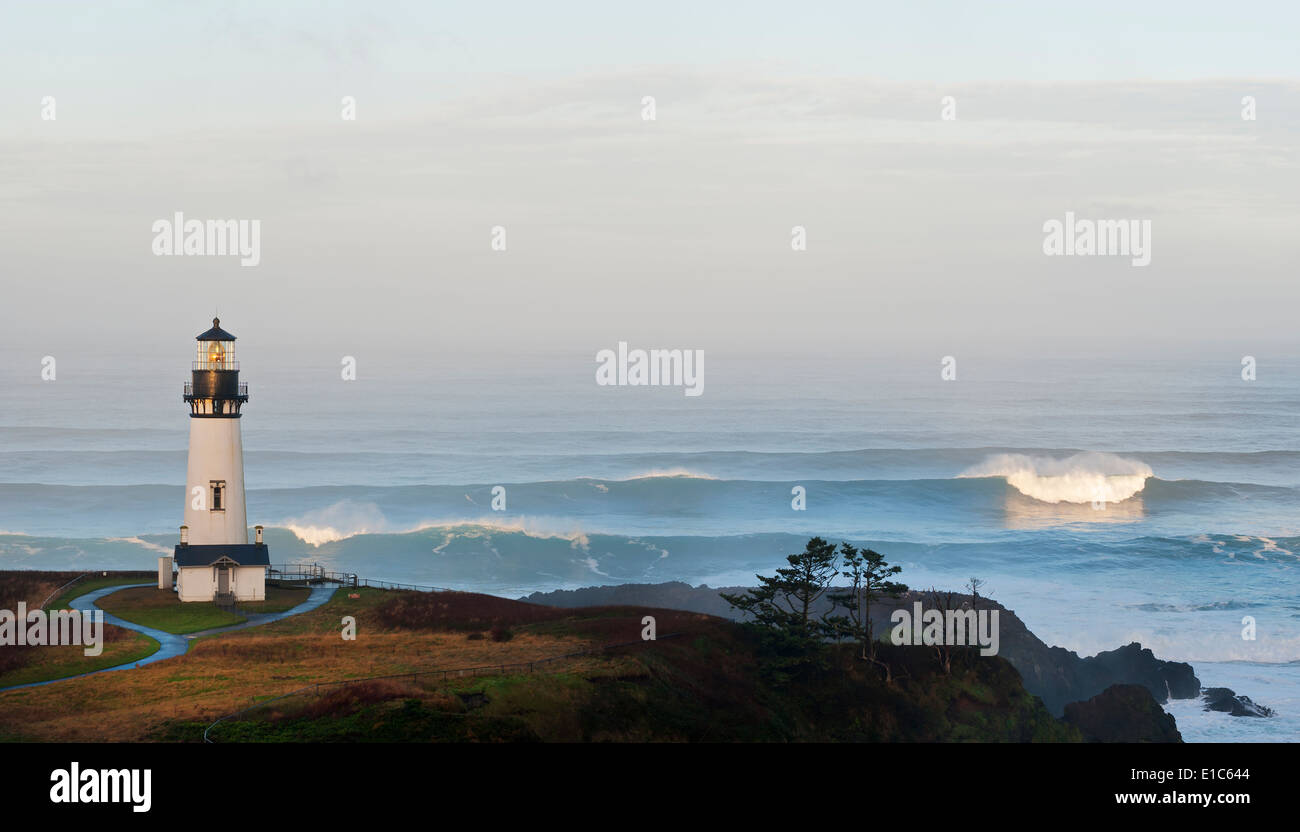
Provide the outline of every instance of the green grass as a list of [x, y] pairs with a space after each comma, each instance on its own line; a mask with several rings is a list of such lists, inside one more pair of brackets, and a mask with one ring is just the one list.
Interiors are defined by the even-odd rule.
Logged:
[[104, 610], [126, 621], [174, 634], [183, 634], [245, 622], [245, 617], [219, 609], [215, 604], [206, 602], [181, 603], [170, 590], [158, 590], [155, 586], [121, 590], [99, 599], [98, 604]]
[[240, 612], [249, 614], [272, 613], [285, 612], [308, 600], [311, 591], [309, 587], [290, 586], [268, 583], [266, 587], [266, 600], [258, 602], [238, 602], [237, 607]]
[[226, 611], [209, 602], [180, 602], [172, 591], [146, 587], [123, 590], [104, 597], [98, 602], [101, 608], [127, 621], [171, 633], [184, 634], [243, 623], [247, 620], [244, 614], [284, 612], [306, 600], [310, 593], [306, 588], [268, 586], [266, 600], [261, 602], [240, 602], [238, 614]]
[[0, 688], [71, 677], [141, 660], [155, 653], [161, 647], [157, 641], [140, 633], [129, 632], [127, 636], [117, 641], [105, 643], [101, 655], [92, 657], [84, 655], [83, 647], [75, 645], [34, 649], [31, 659], [21, 667], [0, 676]]
[[[280, 620], [267, 625], [267, 629], [257, 628], [263, 634], [298, 635], [316, 632], [338, 632], [340, 617], [344, 615], [358, 616], [380, 604], [389, 595], [383, 590], [368, 588], [355, 589], [338, 587], [326, 604], [311, 612]], [[348, 599], [348, 593], [358, 593], [361, 599]], [[268, 597], [273, 588], [268, 585]]]
[[62, 592], [47, 605], [47, 609], [52, 610], [68, 609], [70, 601], [96, 590], [111, 586], [128, 585], [150, 582], [150, 573], [111, 573], [107, 576], [99, 575], [91, 575], [77, 582]]
[[[128, 630], [107, 626], [104, 631], [103, 651], [97, 656], [85, 656], [84, 646], [76, 645], [7, 648], [0, 656], [0, 688], [62, 679], [137, 661], [155, 653], [160, 647], [155, 640]], [[68, 609], [71, 600], [101, 588], [151, 582], [154, 578], [153, 573], [125, 571], [106, 574], [97, 572], [82, 577], [70, 586], [65, 585], [79, 574], [75, 572], [55, 573], [35, 573], [13, 572], [0, 573], [0, 592], [9, 597], [25, 597], [32, 610], [53, 588], [57, 594], [50, 599], [47, 609], [51, 611]], [[32, 576], [49, 580], [54, 584], [36, 593], [32, 592]]]

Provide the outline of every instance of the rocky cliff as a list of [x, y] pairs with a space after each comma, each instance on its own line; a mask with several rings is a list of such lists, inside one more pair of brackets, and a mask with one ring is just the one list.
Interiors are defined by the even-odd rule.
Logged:
[[[1162, 660], [1136, 642], [1086, 658], [1060, 647], [1049, 647], [1029, 630], [1013, 612], [994, 600], [954, 594], [949, 602], [999, 611], [1000, 655], [1007, 659], [1021, 675], [1026, 689], [1041, 698], [1053, 716], [1062, 716], [1068, 703], [1090, 699], [1115, 684], [1135, 684], [1144, 687], [1157, 703], [1201, 696], [1200, 683], [1189, 664]], [[693, 587], [681, 581], [656, 584], [630, 584], [531, 594], [523, 600], [552, 606], [569, 607], [617, 604], [679, 609], [738, 619], [737, 613], [718, 594], [744, 592], [745, 587]], [[928, 593], [912, 592], [898, 599], [887, 600], [874, 607], [872, 617], [877, 637], [886, 638], [891, 628], [890, 615], [897, 608], [909, 609], [918, 600], [930, 608]]]

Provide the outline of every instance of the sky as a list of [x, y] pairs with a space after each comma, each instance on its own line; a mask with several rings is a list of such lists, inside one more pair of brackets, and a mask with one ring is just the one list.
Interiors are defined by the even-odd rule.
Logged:
[[[379, 354], [454, 364], [480, 355], [599, 350], [627, 340], [635, 346], [823, 354], [900, 343], [937, 356], [998, 341], [1026, 351], [1071, 341], [1128, 349], [1210, 342], [1243, 352], [1294, 338], [1300, 232], [1300, 7], [1292, 3], [672, 3], [5, 3], [0, 6], [0, 350], [7, 361], [78, 352], [181, 353], [217, 312], [247, 353], [312, 355]], [[152, 224], [180, 210], [187, 218], [259, 220], [260, 264], [249, 269], [231, 257], [156, 257]], [[1151, 265], [1137, 268], [1121, 257], [1046, 257], [1043, 224], [1070, 212], [1081, 218], [1151, 221]], [[807, 250], [791, 249], [793, 227], [806, 230]], [[344, 96], [355, 98], [356, 120], [341, 118]], [[492, 249], [493, 228], [505, 229], [505, 251]], [[1242, 119], [1244, 96], [1255, 99], [1255, 119]]]

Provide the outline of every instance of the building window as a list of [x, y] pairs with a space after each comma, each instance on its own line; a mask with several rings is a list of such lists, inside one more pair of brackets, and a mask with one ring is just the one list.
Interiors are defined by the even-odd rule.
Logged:
[[224, 511], [225, 485], [225, 481], [210, 481], [211, 495], [210, 505], [212, 511]]

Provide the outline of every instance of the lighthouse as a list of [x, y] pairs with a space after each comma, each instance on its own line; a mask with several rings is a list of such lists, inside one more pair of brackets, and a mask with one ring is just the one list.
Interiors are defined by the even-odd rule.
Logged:
[[242, 407], [248, 400], [247, 384], [239, 380], [239, 364], [235, 357], [235, 336], [222, 329], [216, 317], [211, 328], [197, 336], [197, 355], [182, 398], [191, 408], [184, 517], [179, 543], [175, 548], [178, 600], [227, 602], [265, 600], [265, 574], [269, 563], [269, 551], [262, 539], [262, 526], [256, 528], [256, 543], [248, 543], [241, 430]]

